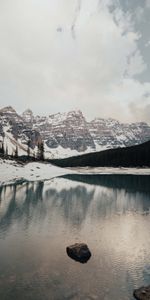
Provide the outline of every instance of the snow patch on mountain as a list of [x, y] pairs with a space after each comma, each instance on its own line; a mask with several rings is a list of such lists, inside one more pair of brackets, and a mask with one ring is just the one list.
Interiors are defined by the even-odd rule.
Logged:
[[66, 112], [68, 113], [61, 113], [45, 116], [34, 116], [33, 112], [28, 108], [22, 115], [18, 115], [16, 111], [11, 107], [9, 106], [4, 108], [0, 109], [0, 139], [1, 143], [4, 142], [4, 146], [8, 149], [8, 153], [11, 154], [15, 152], [16, 147], [18, 147], [18, 155], [27, 155], [28, 144], [30, 147], [30, 154], [33, 155], [37, 153], [37, 148], [38, 144], [44, 141], [45, 155], [46, 158], [62, 158], [98, 151], [114, 148], [130, 146], [142, 143], [150, 140], [150, 126], [146, 123], [142, 122], [127, 124], [120, 123], [120, 122], [111, 118], [107, 119], [100, 118], [96, 118], [88, 123], [81, 110]]

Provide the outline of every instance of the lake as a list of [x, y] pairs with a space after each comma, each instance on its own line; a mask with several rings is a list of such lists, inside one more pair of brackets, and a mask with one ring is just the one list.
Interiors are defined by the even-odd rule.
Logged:
[[[132, 300], [133, 289], [150, 284], [150, 176], [114, 175], [69, 175], [44, 182], [26, 182], [0, 187], [0, 300], [7, 300], [78, 300], [82, 299], [118, 300]], [[83, 242], [87, 243], [92, 254], [90, 259], [85, 265], [73, 260], [66, 254], [66, 247], [77, 242]]]

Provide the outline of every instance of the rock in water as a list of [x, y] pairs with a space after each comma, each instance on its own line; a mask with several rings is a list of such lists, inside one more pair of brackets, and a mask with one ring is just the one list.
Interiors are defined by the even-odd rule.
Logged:
[[148, 287], [142, 287], [138, 289], [134, 290], [133, 296], [134, 294], [135, 299], [140, 300], [150, 300], [150, 286], [146, 286]]
[[81, 263], [85, 263], [90, 259], [91, 255], [91, 253], [87, 245], [83, 243], [74, 243], [76, 244], [67, 247], [66, 250], [67, 253], [69, 257]]

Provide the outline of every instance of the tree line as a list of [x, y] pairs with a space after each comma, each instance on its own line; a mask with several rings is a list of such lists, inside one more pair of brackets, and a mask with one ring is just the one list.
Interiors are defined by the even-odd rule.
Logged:
[[100, 152], [90, 153], [78, 156], [61, 159], [48, 160], [52, 163], [58, 166], [63, 167], [117, 167], [141, 167], [145, 166], [150, 167], [150, 141], [137, 145], [128, 147], [120, 148], [105, 150]]
[[16, 145], [15, 149], [12, 150], [12, 153], [8, 153], [8, 148], [7, 144], [4, 143], [4, 138], [3, 141], [0, 141], [0, 155], [1, 157], [10, 158], [15, 158], [15, 159], [19, 158], [23, 158], [29, 160], [33, 160], [44, 161], [45, 157], [44, 150], [44, 142], [42, 141], [37, 144], [37, 150], [35, 153], [35, 151], [31, 153], [31, 143], [30, 139], [27, 143], [27, 155], [19, 156], [18, 151], [18, 145]]

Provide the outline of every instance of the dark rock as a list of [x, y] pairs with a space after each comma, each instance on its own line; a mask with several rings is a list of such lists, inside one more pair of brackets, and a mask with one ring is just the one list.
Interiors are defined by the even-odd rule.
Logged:
[[69, 246], [66, 248], [66, 251], [69, 257], [81, 263], [85, 263], [90, 259], [91, 255], [91, 253], [87, 245], [83, 243], [76, 243], [76, 244]]
[[133, 296], [134, 294], [135, 299], [140, 300], [150, 300], [150, 286], [146, 286], [148, 287], [142, 287], [138, 289], [134, 290]]

